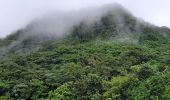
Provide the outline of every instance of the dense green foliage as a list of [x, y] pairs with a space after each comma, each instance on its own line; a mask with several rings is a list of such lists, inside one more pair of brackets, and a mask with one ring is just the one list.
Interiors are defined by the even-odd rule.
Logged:
[[[40, 43], [42, 48], [37, 51], [21, 52], [24, 49], [37, 47], [37, 40], [32, 37], [27, 38], [14, 48], [8, 51], [8, 53], [1, 57], [0, 64], [0, 100], [169, 100], [170, 98], [170, 40], [158, 31], [151, 28], [141, 27], [141, 34], [134, 34], [137, 30], [133, 26], [136, 21], [132, 18], [128, 18], [124, 26], [129, 26], [129, 28], [133, 34], [129, 34], [127, 35], [129, 39], [135, 39], [136, 37], [137, 42], [130, 42], [126, 40], [124, 42], [116, 41], [120, 39], [118, 33], [115, 28], [114, 23], [111, 19], [111, 15], [101, 18], [101, 23], [96, 23], [90, 26], [92, 28], [86, 29], [86, 27], [82, 22], [80, 26], [75, 26], [75, 30], [70, 35], [63, 39]], [[9, 44], [13, 41], [17, 40], [17, 35], [21, 34], [19, 30], [16, 35], [10, 35], [5, 39], [0, 41], [1, 47], [10, 45]]]
[[154, 34], [150, 34], [149, 36], [143, 36], [140, 44], [127, 44], [117, 43], [109, 41], [98, 40], [98, 41], [81, 42], [79, 40], [75, 40], [71, 42], [69, 40], [65, 40], [49, 45], [42, 49], [37, 52], [31, 53], [23, 56], [18, 54], [15, 54], [8, 58], [1, 60], [0, 65], [0, 98], [5, 100], [6, 99], [37, 99], [62, 100], [102, 100], [100, 99], [107, 100], [121, 99], [123, 100], [127, 99], [132, 100], [160, 99], [165, 100], [170, 98], [170, 58], [170, 43], [168, 39], [154, 39], [159, 37]]

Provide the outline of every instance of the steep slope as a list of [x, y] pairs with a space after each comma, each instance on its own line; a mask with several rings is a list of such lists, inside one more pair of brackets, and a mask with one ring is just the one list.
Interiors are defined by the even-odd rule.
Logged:
[[[64, 30], [66, 28], [59, 25], [65, 26], [65, 23], [60, 24], [55, 26], [53, 22], [55, 19], [58, 23], [58, 19], [49, 17], [34, 21], [25, 28], [15, 33], [0, 41], [2, 53], [2, 56], [0, 62], [0, 100], [18, 100], [22, 99], [27, 100], [102, 100], [145, 100], [149, 99], [153, 100], [157, 99], [164, 100], [169, 100], [170, 94], [170, 50], [170, 40], [168, 36], [169, 32], [169, 28], [162, 28], [140, 21], [120, 6], [116, 5], [104, 6], [97, 11], [99, 11], [97, 19], [92, 20], [90, 19], [93, 14], [89, 16], [81, 17], [79, 21], [74, 24], [66, 25], [68, 29]], [[69, 18], [71, 23], [72, 22], [76, 21], [71, 18]], [[57, 28], [62, 28], [59, 32]], [[73, 16], [76, 20], [78, 17]], [[65, 20], [67, 24], [68, 20]]]

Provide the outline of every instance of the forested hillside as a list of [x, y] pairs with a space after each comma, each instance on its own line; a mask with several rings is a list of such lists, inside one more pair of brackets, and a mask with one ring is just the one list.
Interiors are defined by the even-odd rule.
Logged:
[[22, 29], [0, 40], [0, 84], [0, 100], [170, 100], [170, 41], [169, 37], [170, 30], [166, 27], [158, 27], [139, 20], [130, 14], [119, 8], [120, 14], [123, 20], [119, 22], [115, 18], [115, 13], [107, 13], [98, 21], [88, 24], [82, 21], [80, 24], [73, 26], [72, 30], [62, 38], [58, 38], [54, 36], [48, 36], [45, 34], [40, 34], [24, 35], [29, 33], [28, 29]]

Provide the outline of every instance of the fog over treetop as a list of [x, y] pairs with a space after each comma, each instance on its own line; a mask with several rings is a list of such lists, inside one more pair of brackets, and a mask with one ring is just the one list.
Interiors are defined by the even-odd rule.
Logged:
[[[34, 20], [29, 24], [26, 26], [25, 30], [27, 34], [27, 35], [34, 34], [42, 34], [51, 35], [55, 35], [58, 37], [71, 33], [72, 29], [74, 29], [75, 26], [78, 26], [83, 23], [90, 27], [91, 27], [90, 25], [96, 23], [100, 22], [101, 18], [105, 16], [111, 15], [115, 16], [112, 18], [116, 25], [119, 27], [123, 26], [125, 22], [124, 22], [126, 18], [124, 17], [131, 17], [135, 19], [136, 21], [136, 18], [122, 6], [116, 3], [112, 3], [114, 4], [109, 4], [98, 7], [91, 7], [91, 8], [67, 12], [56, 12], [42, 17]], [[136, 24], [137, 26], [137, 23]]]
[[159, 26], [169, 26], [169, 13], [168, 15], [167, 11], [169, 8], [170, 1], [168, 0], [150, 0], [148, 1], [144, 0], [140, 1], [132, 0], [87, 0], [84, 1], [80, 0], [52, 0], [48, 1], [36, 0], [23, 0], [25, 1], [19, 0], [0, 0], [0, 37], [3, 37], [10, 33], [23, 27], [28, 24], [32, 20], [45, 14], [53, 12], [57, 10], [63, 12], [63, 11], [78, 10], [84, 8], [86, 8], [98, 6], [111, 3], [116, 2], [120, 3], [122, 5], [135, 15], [135, 16], [140, 17], [145, 20]]

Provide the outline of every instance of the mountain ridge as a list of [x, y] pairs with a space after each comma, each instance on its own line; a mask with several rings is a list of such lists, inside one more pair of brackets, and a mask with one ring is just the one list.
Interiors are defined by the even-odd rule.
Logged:
[[[33, 21], [29, 24], [23, 29], [16, 31], [15, 33], [8, 36], [5, 39], [1, 40], [1, 47], [5, 47], [7, 51], [11, 52], [11, 49], [19, 49], [26, 48], [29, 46], [33, 48], [41, 48], [44, 43], [46, 44], [52, 40], [59, 40], [68, 36], [72, 35], [72, 38], [81, 38], [83, 41], [87, 39], [93, 39], [107, 37], [111, 37], [109, 38], [116, 37], [115, 40], [127, 42], [130, 40], [133, 40], [137, 42], [140, 36], [141, 35], [145, 33], [142, 33], [142, 32], [144, 28], [149, 28], [153, 30], [156, 30], [165, 36], [170, 36], [170, 30], [166, 27], [163, 28], [152, 25], [139, 19], [135, 17], [128, 11], [120, 5], [118, 4], [109, 4], [111, 5], [100, 6], [102, 7], [95, 8], [91, 11], [88, 11], [91, 9], [87, 9], [82, 11], [77, 11], [59, 15], [60, 14], [54, 14], [43, 17], [38, 20]], [[23, 47], [19, 45], [27, 45], [28, 43], [28, 46]], [[29, 47], [27, 51], [25, 52], [29, 51]]]
[[[122, 9], [118, 5], [118, 12], [106, 13], [101, 16], [98, 20], [89, 19], [91, 15], [87, 11], [88, 17], [81, 17], [81, 19], [87, 18], [87, 20], [83, 20], [77, 19], [79, 12], [72, 17], [80, 21], [70, 24], [68, 22], [74, 22], [74, 20], [68, 21], [71, 17], [67, 16], [65, 21], [61, 20], [62, 14], [60, 17], [60, 24], [56, 26], [53, 24], [58, 24], [58, 19], [56, 22], [55, 17], [51, 21], [47, 18], [44, 22], [44, 18], [34, 21], [25, 28], [19, 30], [8, 36], [4, 39], [0, 40], [0, 100], [149, 100], [169, 100], [170, 96], [170, 38], [168, 37], [170, 30], [166, 27], [158, 27], [140, 20]], [[61, 35], [56, 35], [53, 31], [61, 32]], [[64, 25], [66, 25], [69, 30], [65, 29]], [[101, 11], [102, 7], [97, 11]], [[119, 13], [119, 10], [124, 11]], [[91, 22], [87, 22], [88, 19]]]

